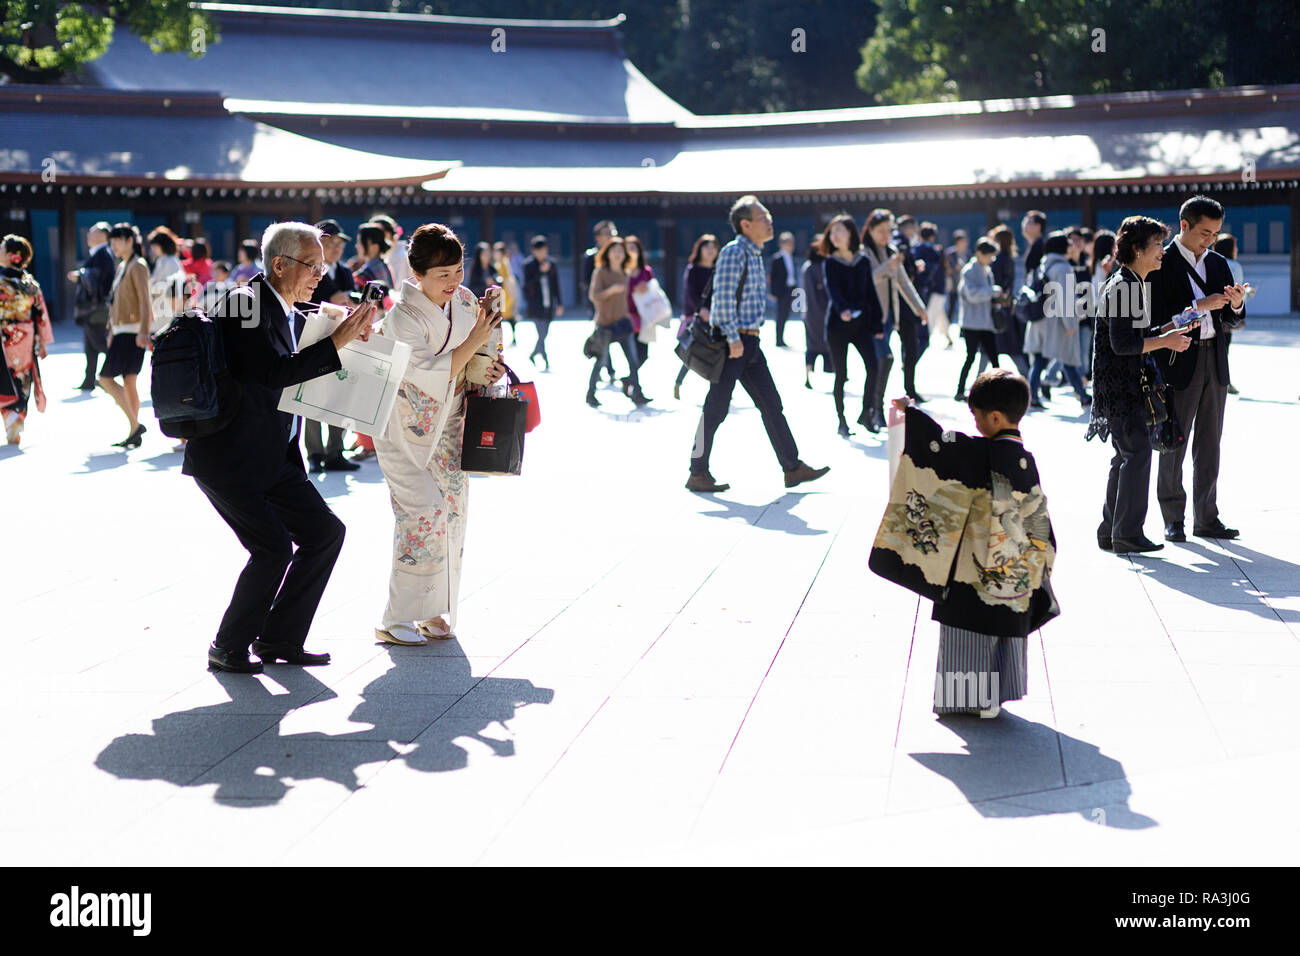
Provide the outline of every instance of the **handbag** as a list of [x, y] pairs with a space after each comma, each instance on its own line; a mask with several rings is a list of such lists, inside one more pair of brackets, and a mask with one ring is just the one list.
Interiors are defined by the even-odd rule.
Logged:
[[531, 382], [521, 382], [516, 374], [507, 365], [506, 369], [509, 383], [508, 391], [511, 396], [527, 403], [525, 432], [530, 432], [540, 424], [541, 419], [540, 410], [535, 383]]
[[591, 359], [598, 358], [609, 346], [612, 341], [612, 334], [609, 328], [598, 326], [586, 340], [583, 348], [584, 356]]
[[1151, 430], [1169, 419], [1171, 411], [1166, 384], [1157, 364], [1150, 356], [1143, 361], [1140, 379], [1140, 387], [1145, 424]]
[[[706, 323], [697, 315], [691, 327], [691, 336], [688, 344], [679, 343], [675, 349], [675, 353], [687, 368], [714, 384], [720, 380], [725, 364], [729, 357], [729, 346], [719, 330], [711, 322]], [[736, 292], [736, 306], [739, 311], [750, 263], [746, 258]], [[708, 301], [711, 296], [713, 277], [711, 276], [702, 296], [702, 301]]]
[[462, 439], [461, 469], [465, 474], [481, 476], [517, 475], [521, 473], [525, 431], [527, 427], [527, 403], [512, 395], [497, 397], [468, 395], [464, 431]]
[[1160, 453], [1173, 452], [1185, 444], [1185, 435], [1181, 425], [1173, 414], [1171, 409], [1171, 414], [1161, 423], [1149, 427], [1150, 442], [1153, 450]]
[[632, 292], [632, 299], [636, 306], [643, 330], [660, 324], [667, 324], [671, 321], [673, 310], [670, 301], [656, 278], [651, 278]]

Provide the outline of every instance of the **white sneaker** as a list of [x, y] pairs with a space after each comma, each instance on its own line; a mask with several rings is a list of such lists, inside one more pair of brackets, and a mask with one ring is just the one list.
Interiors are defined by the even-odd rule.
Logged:
[[424, 645], [428, 643], [421, 631], [411, 624], [399, 623], [375, 630], [376, 638], [383, 642], [401, 645]]

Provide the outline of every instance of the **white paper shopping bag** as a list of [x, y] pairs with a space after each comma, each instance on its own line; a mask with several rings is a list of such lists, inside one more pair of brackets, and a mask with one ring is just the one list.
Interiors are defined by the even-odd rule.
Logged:
[[[356, 339], [338, 351], [342, 366], [339, 370], [285, 389], [278, 407], [280, 411], [369, 434], [381, 433], [391, 413], [397, 390], [405, 373], [411, 350], [408, 345], [373, 333], [366, 341]], [[299, 347], [312, 344], [331, 333], [343, 318], [340, 310], [324, 309], [306, 319]]]

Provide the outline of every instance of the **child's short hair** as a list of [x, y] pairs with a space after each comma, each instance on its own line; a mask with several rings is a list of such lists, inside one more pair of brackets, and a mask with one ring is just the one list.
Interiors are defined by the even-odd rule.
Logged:
[[1029, 406], [1030, 394], [1028, 382], [1023, 377], [1008, 369], [990, 369], [977, 377], [968, 394], [968, 407], [987, 413], [995, 411], [1002, 413], [1010, 423], [1016, 424], [1023, 418]]
[[992, 240], [982, 237], [976, 242], [976, 252], [989, 255], [996, 255], [998, 252], [998, 247]]

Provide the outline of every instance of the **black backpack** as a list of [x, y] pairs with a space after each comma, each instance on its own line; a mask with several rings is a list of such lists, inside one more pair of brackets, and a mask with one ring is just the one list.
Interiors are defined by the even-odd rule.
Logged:
[[225, 428], [238, 412], [242, 391], [227, 369], [220, 323], [200, 309], [191, 308], [173, 320], [167, 328], [155, 337], [151, 363], [151, 394], [153, 409], [159, 420], [161, 432], [170, 437], [188, 439], [211, 435]]
[[1027, 323], [1032, 323], [1043, 319], [1045, 315], [1045, 301], [1044, 290], [1046, 271], [1041, 263], [1026, 283], [1018, 292], [1014, 305], [1016, 318]]

